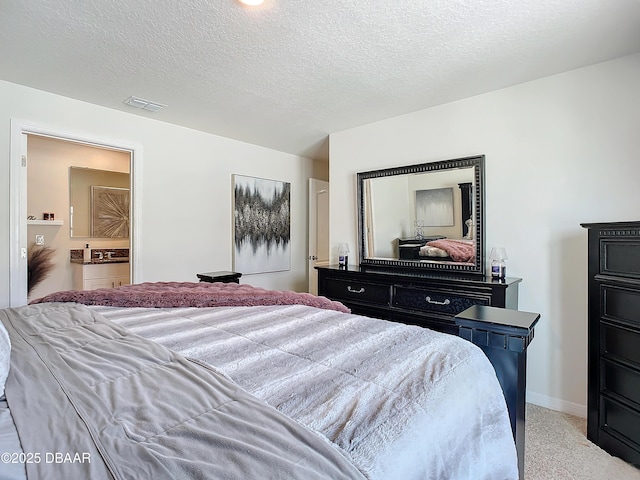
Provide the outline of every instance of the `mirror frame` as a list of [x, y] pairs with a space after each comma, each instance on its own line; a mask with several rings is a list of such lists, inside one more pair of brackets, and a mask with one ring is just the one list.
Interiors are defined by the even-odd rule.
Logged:
[[[453, 272], [480, 275], [485, 275], [485, 216], [484, 212], [485, 192], [485, 155], [476, 156], [384, 169], [357, 173], [358, 223], [358, 241], [360, 266], [366, 266], [387, 267], [444, 272]], [[368, 179], [398, 175], [403, 175], [463, 168], [473, 167], [474, 171], [473, 189], [475, 224], [476, 253], [473, 265], [441, 262], [417, 261], [395, 259], [373, 258], [364, 258], [366, 236], [364, 231], [365, 217], [364, 181]]]

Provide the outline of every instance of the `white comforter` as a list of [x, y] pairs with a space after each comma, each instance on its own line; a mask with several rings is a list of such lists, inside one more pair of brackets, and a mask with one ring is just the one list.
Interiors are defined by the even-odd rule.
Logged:
[[199, 359], [219, 369], [248, 391], [309, 428], [322, 434], [341, 449], [364, 474], [372, 480], [451, 479], [518, 479], [516, 453], [504, 398], [492, 366], [481, 350], [465, 340], [418, 327], [298, 305], [294, 306], [190, 308], [155, 309], [151, 308], [92, 307], [115, 323], [191, 358]]

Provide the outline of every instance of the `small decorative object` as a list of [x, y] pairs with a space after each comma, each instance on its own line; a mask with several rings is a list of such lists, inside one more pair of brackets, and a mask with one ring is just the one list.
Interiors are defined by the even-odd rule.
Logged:
[[49, 220], [50, 216], [51, 215], [47, 212], [43, 213], [43, 219], [45, 220]]
[[348, 260], [349, 248], [347, 243], [340, 243], [338, 247], [339, 266], [344, 267], [348, 266]]
[[506, 276], [506, 264], [505, 262], [508, 258], [505, 247], [493, 247], [490, 254], [491, 266], [491, 277], [498, 279], [504, 279]]
[[28, 294], [33, 290], [33, 288], [47, 278], [55, 266], [54, 261], [55, 250], [50, 247], [32, 245], [29, 251], [27, 262], [28, 286]]
[[423, 235], [423, 229], [424, 225], [422, 220], [416, 220], [415, 222], [414, 220], [415, 232], [415, 239], [418, 240], [423, 240], [424, 236]]
[[55, 214], [53, 213], [49, 213], [49, 220], [53, 220], [51, 221], [55, 220]]

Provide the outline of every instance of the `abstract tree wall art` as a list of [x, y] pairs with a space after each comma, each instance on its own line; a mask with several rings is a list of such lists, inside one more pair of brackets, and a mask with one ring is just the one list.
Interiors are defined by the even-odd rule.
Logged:
[[234, 270], [244, 274], [259, 273], [290, 270], [290, 183], [286, 182], [239, 175], [233, 175], [234, 197]]

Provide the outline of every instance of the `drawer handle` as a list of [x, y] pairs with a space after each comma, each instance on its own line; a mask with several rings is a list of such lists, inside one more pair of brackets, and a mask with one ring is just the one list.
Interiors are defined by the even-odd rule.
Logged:
[[442, 305], [448, 305], [451, 303], [449, 299], [445, 299], [445, 300], [441, 302], [430, 299], [432, 298], [428, 296], [427, 295], [426, 300], [427, 302], [431, 304]]
[[362, 287], [358, 290], [353, 289], [351, 286], [348, 286], [347, 289], [350, 293], [353, 293], [360, 294], [365, 292], [365, 288], [363, 287]]

